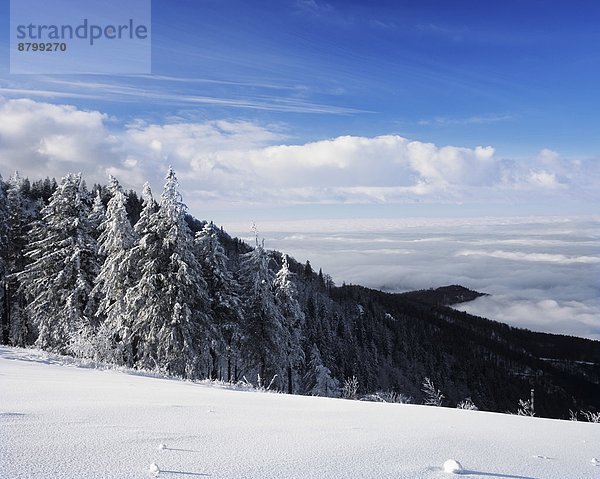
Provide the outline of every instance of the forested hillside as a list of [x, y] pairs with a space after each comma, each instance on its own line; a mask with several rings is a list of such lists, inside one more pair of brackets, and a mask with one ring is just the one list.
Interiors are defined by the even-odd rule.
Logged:
[[170, 169], [161, 195], [157, 199], [146, 184], [141, 200], [134, 191], [125, 192], [114, 177], [108, 184], [87, 187], [80, 175], [68, 175], [59, 183], [49, 179], [32, 182], [15, 174], [0, 188], [0, 253], [2, 343], [19, 346], [34, 345], [45, 350], [194, 379], [213, 378], [228, 381], [246, 381], [290, 393], [420, 402], [424, 400], [423, 382], [427, 377], [442, 394], [441, 405], [475, 404], [479, 409], [516, 412], [520, 399], [528, 399], [532, 387], [535, 391], [535, 414], [554, 417], [569, 417], [569, 411], [597, 411], [600, 407], [600, 343], [588, 340], [526, 331], [453, 310], [446, 305], [473, 299], [481, 294], [458, 286], [401, 294], [386, 293], [352, 285], [336, 286], [330, 277], [277, 251], [268, 251], [257, 233], [252, 246], [232, 237], [214, 224], [190, 217], [179, 193], [175, 173]]

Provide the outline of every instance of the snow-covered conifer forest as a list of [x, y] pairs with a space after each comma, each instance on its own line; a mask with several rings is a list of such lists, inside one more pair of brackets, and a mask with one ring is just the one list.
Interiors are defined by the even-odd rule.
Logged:
[[535, 415], [564, 418], [579, 411], [594, 415], [600, 408], [600, 348], [596, 342], [585, 339], [532, 332], [511, 327], [451, 309], [448, 305], [478, 294], [458, 286], [407, 294], [390, 294], [351, 285], [336, 286], [328, 275], [279, 252], [268, 250], [256, 229], [252, 245], [231, 237], [213, 222], [201, 221], [189, 215], [178, 188], [175, 172], [169, 169], [162, 191], [154, 192], [146, 185], [140, 198], [135, 191], [124, 191], [117, 179], [111, 177], [108, 184], [88, 187], [80, 174], [70, 174], [59, 180], [30, 180], [15, 173], [0, 187], [0, 297], [3, 344], [39, 349], [101, 363], [148, 371], [188, 379], [212, 379], [233, 383], [243, 382], [286, 393], [416, 403], [515, 413], [535, 389]]

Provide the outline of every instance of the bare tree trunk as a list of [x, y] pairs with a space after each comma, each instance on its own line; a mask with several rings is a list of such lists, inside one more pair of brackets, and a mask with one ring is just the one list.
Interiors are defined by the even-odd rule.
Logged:
[[293, 394], [293, 384], [292, 369], [291, 365], [288, 365], [287, 369], [288, 389], [288, 394]]
[[218, 355], [216, 351], [212, 348], [210, 348], [211, 363], [210, 379], [217, 379], [218, 371]]
[[2, 344], [9, 344], [10, 336], [10, 305], [9, 290], [9, 286], [7, 280], [3, 284], [3, 306], [1, 326], [2, 330]]

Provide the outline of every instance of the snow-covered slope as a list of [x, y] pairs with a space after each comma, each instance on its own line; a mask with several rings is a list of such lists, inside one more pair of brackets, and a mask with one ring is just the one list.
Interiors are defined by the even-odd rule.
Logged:
[[448, 458], [460, 462], [467, 477], [489, 479], [557, 479], [600, 478], [600, 469], [591, 459], [600, 457], [600, 425], [411, 405], [384, 404], [231, 390], [188, 382], [135, 375], [120, 371], [89, 369], [37, 351], [1, 347], [0, 352], [0, 477], [13, 479], [94, 478], [151, 478], [150, 464], [158, 466], [158, 478], [433, 478], [454, 477], [442, 469]]

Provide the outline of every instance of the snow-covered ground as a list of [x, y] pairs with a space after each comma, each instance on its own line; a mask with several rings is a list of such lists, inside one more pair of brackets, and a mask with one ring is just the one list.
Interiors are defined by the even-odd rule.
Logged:
[[[421, 406], [373, 403], [232, 390], [195, 383], [132, 374], [125, 371], [92, 369], [37, 351], [0, 347], [0, 477], [8, 479], [109, 478], [201, 478], [442, 478], [455, 476], [444, 471], [444, 464], [449, 458], [459, 462], [466, 477], [489, 479], [579, 479], [600, 477], [600, 467], [591, 459], [600, 457], [600, 425]], [[149, 472], [152, 463], [161, 471], [157, 474]]]

